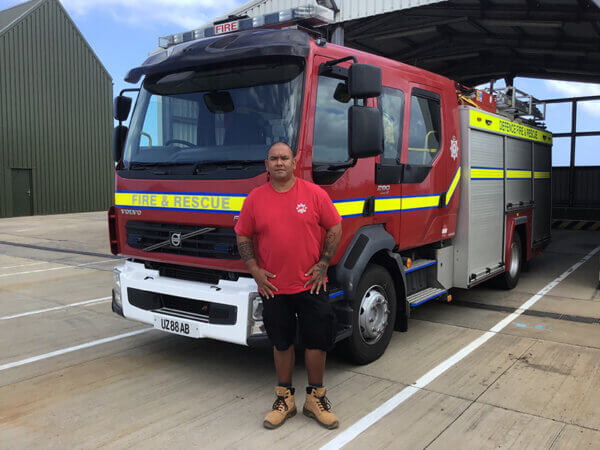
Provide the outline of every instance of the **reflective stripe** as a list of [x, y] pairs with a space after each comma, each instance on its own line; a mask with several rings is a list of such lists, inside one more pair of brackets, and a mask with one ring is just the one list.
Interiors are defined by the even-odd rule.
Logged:
[[[154, 192], [140, 191], [115, 191], [115, 206], [120, 207], [131, 207], [142, 209], [175, 210], [195, 212], [229, 213], [236, 214], [240, 212], [246, 195], [242, 194], [187, 193]], [[424, 209], [439, 208], [441, 193], [431, 195], [375, 198], [375, 214], [404, 212]], [[366, 198], [356, 198], [333, 201], [338, 213], [344, 218], [362, 216]], [[460, 182], [461, 170], [460, 165], [446, 193], [446, 201], [444, 206], [448, 206]]]
[[532, 172], [527, 170], [515, 169], [508, 169], [506, 172], [506, 178], [509, 179], [531, 179], [532, 175]]
[[402, 207], [402, 197], [390, 197], [386, 198], [375, 198], [375, 214], [385, 213], [400, 212]]
[[209, 193], [175, 193], [153, 192], [119, 191], [115, 191], [115, 205], [118, 207], [131, 207], [143, 209], [161, 209], [203, 212], [234, 213], [240, 213], [246, 195], [240, 195]]
[[407, 211], [436, 208], [439, 207], [440, 195], [436, 195], [426, 196], [409, 196], [401, 198], [401, 211]]
[[551, 177], [551, 176], [550, 172], [539, 171], [535, 171], [534, 176], [535, 179], [550, 179]]
[[498, 117], [475, 109], [470, 109], [470, 126], [502, 134], [551, 145], [552, 143], [552, 134], [544, 131], [506, 120]]
[[461, 172], [461, 167], [459, 166], [455, 175], [452, 181], [449, 189], [446, 195], [446, 206], [448, 206], [452, 198], [460, 180]]
[[350, 200], [335, 201], [333, 202], [341, 217], [351, 217], [358, 216], [362, 215], [364, 209], [364, 205], [365, 199], [348, 199]]
[[503, 179], [504, 177], [504, 170], [501, 168], [495, 168], [475, 167], [471, 167], [471, 179], [474, 180]]

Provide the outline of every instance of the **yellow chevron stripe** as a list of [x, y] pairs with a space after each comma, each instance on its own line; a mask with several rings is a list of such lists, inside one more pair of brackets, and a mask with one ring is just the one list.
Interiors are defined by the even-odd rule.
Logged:
[[535, 171], [534, 176], [535, 179], [550, 179], [551, 177], [550, 172], [539, 171]]
[[591, 228], [590, 226], [590, 230], [592, 231], [596, 231], [600, 229], [600, 221], [596, 221], [594, 225], [593, 224]]
[[564, 221], [564, 222], [560, 224], [558, 228], [561, 229], [565, 229], [567, 227], [571, 224], [571, 221]]
[[447, 192], [446, 197], [446, 205], [447, 207], [457, 187], [460, 180], [461, 172], [461, 168], [460, 165], [451, 183], [450, 187]]

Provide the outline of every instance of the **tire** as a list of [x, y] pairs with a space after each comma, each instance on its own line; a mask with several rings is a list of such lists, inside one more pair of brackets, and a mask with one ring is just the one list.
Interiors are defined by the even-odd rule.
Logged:
[[[369, 263], [359, 282], [356, 295], [352, 302], [353, 309], [352, 330], [352, 335], [342, 343], [344, 353], [348, 359], [357, 364], [366, 364], [376, 360], [384, 353], [392, 337], [396, 318], [396, 295], [393, 281], [389, 273], [384, 267]], [[371, 324], [374, 320], [377, 330], [365, 329], [365, 324]]]
[[523, 266], [522, 263], [523, 260], [522, 255], [522, 246], [521, 239], [518, 233], [514, 231], [513, 238], [511, 245], [510, 260], [508, 266], [508, 270], [498, 277], [498, 284], [502, 289], [509, 290], [513, 289], [518, 283]]

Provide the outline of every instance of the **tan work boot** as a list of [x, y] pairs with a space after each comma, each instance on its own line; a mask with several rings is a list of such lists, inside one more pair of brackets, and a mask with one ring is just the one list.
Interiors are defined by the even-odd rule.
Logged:
[[297, 410], [295, 404], [294, 396], [290, 389], [278, 385], [275, 389], [275, 394], [277, 397], [273, 404], [272, 409], [266, 416], [263, 422], [264, 427], [268, 429], [274, 429], [282, 425], [287, 419], [296, 415]]
[[331, 412], [331, 405], [326, 396], [326, 390], [325, 386], [320, 388], [313, 388], [311, 394], [307, 394], [305, 403], [303, 409], [303, 414], [308, 417], [313, 418], [321, 425], [328, 429], [333, 429], [339, 427], [339, 420], [337, 416]]

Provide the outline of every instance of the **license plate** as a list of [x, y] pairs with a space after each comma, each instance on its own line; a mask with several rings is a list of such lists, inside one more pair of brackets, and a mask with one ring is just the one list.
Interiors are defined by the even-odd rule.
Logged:
[[154, 328], [164, 331], [185, 336], [196, 338], [200, 338], [200, 333], [199, 324], [194, 322], [177, 318], [159, 315], [154, 315]]

